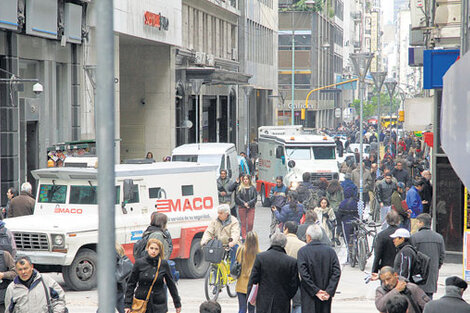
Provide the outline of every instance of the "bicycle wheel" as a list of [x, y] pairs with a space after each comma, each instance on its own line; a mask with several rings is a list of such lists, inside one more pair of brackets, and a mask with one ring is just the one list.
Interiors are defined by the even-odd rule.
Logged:
[[221, 273], [216, 265], [211, 265], [205, 276], [205, 283], [204, 288], [206, 300], [211, 301], [216, 301], [219, 295], [220, 291], [220, 277]]
[[359, 269], [362, 271], [364, 271], [367, 261], [367, 244], [366, 240], [367, 240], [364, 236], [360, 236], [357, 241], [358, 247], [358, 259]]
[[349, 256], [350, 259], [349, 260], [351, 267], [355, 267], [355, 266], [357, 263], [357, 240], [352, 234], [351, 237], [349, 241], [349, 247], [348, 247], [350, 251]]
[[235, 289], [236, 288], [236, 284], [237, 280], [229, 276], [228, 278], [226, 287], [227, 293], [229, 296], [229, 297], [233, 298], [237, 297], [237, 293]]

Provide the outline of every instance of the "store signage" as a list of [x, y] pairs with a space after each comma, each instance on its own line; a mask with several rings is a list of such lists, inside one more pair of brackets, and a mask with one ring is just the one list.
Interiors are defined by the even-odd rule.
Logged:
[[157, 28], [160, 30], [168, 30], [169, 22], [168, 18], [165, 17], [161, 15], [161, 13], [158, 14], [147, 11], [146, 11], [144, 15], [144, 24], [153, 27]]

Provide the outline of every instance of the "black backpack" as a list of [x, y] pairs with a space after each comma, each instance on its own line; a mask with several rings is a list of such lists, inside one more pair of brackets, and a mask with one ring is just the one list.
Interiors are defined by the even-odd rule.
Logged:
[[7, 229], [5, 227], [1, 227], [0, 230], [0, 250], [7, 251], [13, 256], [13, 252], [12, 254], [13, 249], [11, 240], [7, 233]]
[[141, 239], [134, 244], [133, 251], [133, 255], [135, 260], [136, 260], [145, 256], [145, 250], [147, 243], [148, 240], [151, 233], [144, 233]]
[[414, 258], [411, 271], [410, 280], [414, 283], [418, 285], [422, 285], [426, 284], [429, 275], [430, 265], [430, 260], [431, 260], [429, 256], [416, 249], [416, 247], [410, 245], [409, 247], [412, 249], [415, 254], [415, 258]]

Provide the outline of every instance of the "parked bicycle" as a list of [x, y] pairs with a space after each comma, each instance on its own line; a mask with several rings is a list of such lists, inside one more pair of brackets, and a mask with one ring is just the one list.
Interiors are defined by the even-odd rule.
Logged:
[[230, 249], [228, 246], [224, 246], [225, 250], [222, 260], [218, 263], [211, 263], [211, 264], [205, 277], [205, 296], [207, 300], [212, 301], [216, 301], [222, 289], [225, 287], [229, 296], [233, 298], [238, 296], [235, 289], [237, 279], [232, 277], [230, 274], [230, 267], [231, 263], [230, 258]]
[[[350, 255], [350, 263], [351, 267], [355, 267], [358, 263], [360, 271], [364, 271], [368, 258], [372, 255], [375, 244], [377, 232], [377, 228], [382, 226], [380, 223], [375, 223], [373, 222], [367, 223], [357, 218], [351, 221], [354, 228], [354, 232], [350, 237], [349, 243]], [[372, 237], [372, 248], [369, 247], [369, 237]]]

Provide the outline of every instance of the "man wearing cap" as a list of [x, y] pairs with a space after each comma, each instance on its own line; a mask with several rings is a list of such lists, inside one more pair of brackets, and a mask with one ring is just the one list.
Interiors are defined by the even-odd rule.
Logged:
[[427, 295], [432, 299], [433, 295], [437, 290], [437, 283], [440, 269], [444, 261], [445, 255], [445, 244], [442, 235], [439, 234], [431, 229], [431, 223], [432, 219], [430, 215], [426, 213], [422, 213], [417, 218], [419, 231], [411, 236], [411, 244], [419, 251], [430, 257], [430, 261], [429, 274], [426, 282], [424, 285], [420, 286]]
[[400, 226], [400, 228], [405, 228], [409, 230], [410, 230], [410, 222], [409, 215], [410, 217], [410, 212], [406, 204], [406, 201], [404, 202], [406, 196], [405, 193], [405, 184], [401, 182], [397, 182], [397, 188], [393, 193], [391, 198], [392, 210], [396, 211], [400, 217], [401, 221]]
[[393, 240], [393, 242], [398, 252], [395, 257], [394, 264], [394, 269], [399, 276], [403, 277], [408, 280], [411, 280], [412, 270], [416, 254], [411, 245], [410, 240], [410, 233], [407, 229], [403, 228], [399, 228], [390, 236]]
[[446, 279], [445, 284], [445, 295], [438, 300], [433, 300], [426, 304], [423, 313], [436, 313], [451, 312], [466, 313], [470, 313], [470, 304], [463, 300], [462, 296], [467, 287], [467, 283], [459, 277], [455, 276], [451, 276]]
[[[408, 301], [408, 313], [421, 313], [427, 302], [431, 301], [428, 296], [415, 284], [408, 282], [404, 278], [399, 276], [397, 272], [392, 268], [387, 265], [380, 270], [380, 275], [381, 285], [376, 290], [375, 303], [376, 307], [379, 312], [387, 312], [387, 303], [396, 296], [401, 295], [405, 296]], [[438, 312], [442, 313], [446, 312]]]

